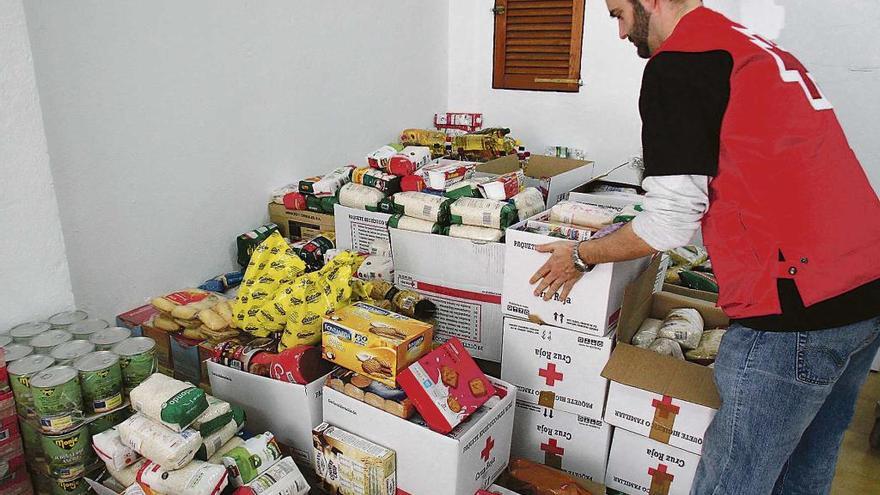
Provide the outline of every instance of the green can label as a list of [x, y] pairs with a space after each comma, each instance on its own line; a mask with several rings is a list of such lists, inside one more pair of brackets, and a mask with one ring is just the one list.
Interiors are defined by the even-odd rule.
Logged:
[[72, 480], [52, 480], [52, 495], [85, 495], [89, 493], [90, 488], [84, 478], [80, 478]]
[[49, 471], [52, 477], [66, 479], [76, 478], [85, 472], [85, 468], [91, 460], [90, 436], [87, 428], [81, 427], [67, 434], [52, 436], [45, 435], [41, 438], [41, 443], [46, 456], [46, 461], [49, 467]]
[[94, 436], [112, 428], [126, 420], [129, 415], [129, 408], [123, 408], [97, 418], [87, 424], [88, 429], [91, 435]]
[[130, 391], [145, 380], [151, 375], [157, 371], [157, 363], [155, 355], [155, 348], [147, 352], [130, 356], [120, 356], [120, 364], [122, 371], [122, 376], [124, 385], [126, 391]]
[[29, 386], [29, 381], [30, 377], [26, 375], [10, 375], [10, 384], [12, 388], [16, 403], [16, 408], [19, 414], [26, 417], [33, 417], [33, 412], [29, 409], [33, 409], [33, 400]]
[[97, 413], [106, 412], [120, 407], [123, 403], [122, 388], [122, 371], [119, 363], [116, 362], [104, 369], [91, 372], [79, 372], [83, 398], [87, 411]]
[[46, 432], [56, 432], [63, 431], [72, 427], [82, 419], [83, 403], [79, 381], [76, 377], [58, 386], [50, 387], [31, 387], [34, 403], [42, 430]]
[[19, 421], [20, 427], [26, 458], [31, 461], [44, 461], [45, 459], [41, 442], [41, 436], [33, 425], [27, 421]]

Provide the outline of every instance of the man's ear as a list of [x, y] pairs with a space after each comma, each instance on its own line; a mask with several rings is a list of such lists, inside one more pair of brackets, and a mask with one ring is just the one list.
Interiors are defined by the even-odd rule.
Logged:
[[641, 4], [645, 11], [651, 14], [657, 14], [659, 7], [659, 3], [664, 0], [636, 0]]

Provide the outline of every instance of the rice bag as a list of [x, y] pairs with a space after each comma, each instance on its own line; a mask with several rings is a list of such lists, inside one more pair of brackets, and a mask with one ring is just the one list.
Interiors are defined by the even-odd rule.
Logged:
[[593, 205], [568, 201], [561, 201], [551, 208], [550, 221], [571, 224], [596, 229], [600, 229], [613, 223], [613, 220], [617, 213], [614, 209]]
[[657, 338], [649, 345], [648, 349], [659, 354], [673, 357], [677, 359], [684, 360], [684, 356], [680, 344], [673, 340], [665, 338]]
[[724, 335], [726, 333], [726, 329], [717, 328], [704, 331], [697, 349], [688, 350], [685, 354], [686, 360], [697, 362], [706, 365], [713, 361], [717, 358], [719, 348]]
[[472, 176], [477, 164], [476, 162], [466, 162], [457, 160], [439, 159], [428, 164], [418, 171], [417, 174], [424, 178], [427, 187], [435, 190], [444, 191], [451, 186]]
[[395, 143], [380, 147], [380, 148], [375, 151], [367, 155], [366, 158], [368, 164], [371, 168], [378, 169], [386, 169], [391, 157], [397, 154], [403, 150], [405, 146]]
[[500, 242], [504, 235], [504, 231], [497, 229], [467, 225], [451, 225], [442, 229], [442, 234], [451, 237], [467, 239], [484, 242]]
[[192, 460], [202, 443], [202, 437], [197, 431], [188, 429], [178, 433], [171, 430], [141, 414], [135, 414], [117, 426], [121, 441], [144, 457], [169, 469], [178, 469], [184, 466]]
[[383, 172], [383, 171], [371, 168], [357, 168], [352, 171], [351, 182], [375, 188], [388, 195], [394, 194], [401, 191], [401, 177]]
[[425, 220], [418, 219], [400, 214], [396, 214], [391, 217], [388, 222], [388, 227], [404, 230], [434, 234], [439, 234], [441, 230], [442, 226], [437, 223]]
[[684, 270], [680, 272], [681, 285], [692, 289], [716, 293], [718, 293], [719, 289], [715, 275], [712, 273], [688, 270]]
[[186, 428], [208, 408], [205, 392], [189, 383], [180, 381], [160, 373], [154, 373], [130, 392], [130, 399], [132, 407], [136, 411], [176, 432], [180, 432]]
[[461, 198], [454, 201], [450, 207], [450, 223], [498, 229], [504, 229], [517, 221], [517, 211], [514, 205], [502, 201], [480, 198]]
[[639, 329], [633, 337], [631, 342], [634, 346], [646, 349], [657, 339], [658, 332], [662, 324], [662, 320], [650, 318], [646, 318], [641, 325]]
[[671, 311], [664, 319], [661, 327], [658, 332], [658, 338], [665, 338], [673, 340], [677, 342], [685, 349], [693, 349], [699, 346], [703, 331], [704, 324], [703, 319], [699, 312], [695, 309], [691, 308], [679, 308]]
[[629, 222], [633, 220], [643, 209], [640, 204], [634, 204], [625, 206], [613, 219], [613, 223], [624, 222]]
[[521, 192], [525, 186], [525, 177], [522, 169], [517, 171], [502, 175], [489, 181], [479, 185], [481, 193], [485, 198], [504, 201], [512, 198]]
[[377, 256], [368, 256], [360, 266], [357, 271], [357, 278], [368, 281], [378, 279], [382, 280], [393, 281], [394, 269], [393, 261], [391, 257]]
[[449, 219], [450, 206], [452, 202], [450, 199], [419, 192], [402, 192], [393, 196], [395, 213], [402, 214], [407, 216], [442, 224], [447, 224]]
[[156, 493], [180, 495], [219, 495], [228, 483], [228, 473], [224, 467], [198, 460], [194, 460], [184, 467], [177, 470], [170, 470], [153, 462], [149, 462], [142, 466], [137, 476], [138, 483]]
[[314, 177], [300, 181], [299, 188], [300, 193], [312, 195], [320, 198], [325, 197], [335, 196], [341, 187], [350, 181], [351, 171], [356, 167], [352, 165], [337, 168], [322, 177]]
[[233, 495], [306, 495], [310, 488], [303, 475], [291, 457], [285, 457], [276, 463], [262, 474], [246, 485], [236, 490]]
[[224, 456], [230, 451], [245, 444], [245, 442], [240, 436], [234, 436], [219, 448], [206, 462], [219, 465], [223, 465], [222, 458]]
[[385, 198], [385, 194], [377, 189], [359, 184], [349, 183], [342, 187], [339, 193], [339, 204], [346, 207], [371, 211], [377, 211], [379, 202]]
[[517, 210], [520, 219], [528, 219], [545, 210], [545, 204], [543, 194], [536, 188], [532, 187], [528, 187], [518, 194], [514, 196], [511, 200]]
[[194, 420], [191, 426], [195, 430], [199, 431], [203, 438], [207, 438], [208, 436], [224, 427], [232, 418], [232, 407], [228, 402], [218, 399], [210, 395], [206, 394], [206, 398], [208, 406], [204, 413]]
[[266, 432], [246, 440], [243, 446], [230, 450], [222, 459], [224, 465], [229, 470], [232, 486], [242, 486], [252, 481], [258, 476], [268, 469], [282, 457], [274, 435], [270, 432]]
[[245, 425], [245, 416], [244, 411], [237, 406], [235, 412], [231, 420], [226, 423], [222, 428], [208, 436], [203, 436], [203, 441], [196, 454], [195, 458], [201, 460], [207, 460], [212, 457], [225, 445], [243, 429]]
[[136, 485], [137, 481], [137, 475], [143, 465], [147, 463], [148, 459], [141, 458], [132, 464], [121, 469], [117, 469], [107, 464], [107, 470], [111, 477], [123, 486], [127, 486]]
[[418, 170], [429, 163], [431, 159], [431, 151], [428, 147], [416, 146], [407, 146], [400, 153], [390, 158], [386, 171], [391, 174], [399, 176], [405, 176], [412, 175]]
[[593, 231], [566, 224], [553, 223], [536, 220], [529, 220], [522, 229], [528, 232], [540, 234], [558, 238], [576, 241], [587, 240], [592, 237]]
[[93, 448], [100, 459], [110, 468], [120, 471], [133, 464], [142, 456], [129, 446], [123, 443], [116, 428], [114, 427], [92, 437]]

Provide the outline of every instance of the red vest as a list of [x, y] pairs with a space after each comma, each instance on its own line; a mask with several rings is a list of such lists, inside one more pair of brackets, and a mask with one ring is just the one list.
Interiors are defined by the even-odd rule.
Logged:
[[[832, 108], [801, 63], [779, 47], [713, 11], [701, 6], [681, 19], [674, 31], [657, 52], [680, 52], [727, 51], [733, 58], [729, 104], [722, 123], [718, 173], [709, 187], [709, 209], [702, 221], [703, 236], [720, 286], [719, 304], [732, 319], [781, 313], [777, 289], [777, 278], [793, 278], [805, 305], [810, 306], [880, 278], [880, 202], [850, 146]], [[786, 261], [779, 261], [780, 251]]]

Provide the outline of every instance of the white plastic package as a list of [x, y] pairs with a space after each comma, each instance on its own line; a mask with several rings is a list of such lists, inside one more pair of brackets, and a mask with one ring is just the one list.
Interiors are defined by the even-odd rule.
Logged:
[[141, 457], [136, 451], [122, 442], [118, 430], [114, 427], [92, 437], [93, 448], [99, 457], [107, 466], [119, 471], [134, 463]]
[[641, 348], [647, 349], [657, 338], [659, 330], [662, 324], [662, 320], [650, 318], [644, 320], [639, 329], [632, 339], [632, 345]]
[[153, 420], [160, 423], [168, 428], [178, 432], [186, 428], [209, 408], [205, 392], [189, 383], [180, 381], [160, 373], [154, 373], [131, 391], [130, 396], [132, 408]]
[[223, 465], [222, 458], [230, 451], [234, 449], [245, 445], [245, 441], [239, 436], [234, 436], [224, 444], [212, 455], [208, 458], [207, 462], [214, 464]]
[[658, 338], [650, 344], [649, 349], [650, 350], [659, 354], [673, 357], [677, 359], [684, 360], [684, 356], [680, 344], [673, 340], [665, 338]]
[[618, 211], [613, 209], [600, 206], [568, 201], [562, 201], [551, 207], [550, 221], [571, 224], [596, 229], [600, 229], [611, 224]]
[[724, 335], [727, 329], [718, 328], [704, 331], [698, 347], [694, 349], [689, 350], [685, 353], [685, 357], [689, 360], [696, 361], [703, 361], [716, 360], [719, 348]]
[[504, 235], [504, 231], [497, 229], [467, 225], [449, 225], [447, 236], [452, 237], [461, 238], [484, 242], [499, 242]]
[[134, 463], [122, 469], [118, 470], [107, 464], [107, 470], [111, 477], [123, 486], [131, 486], [132, 484], [136, 484], [137, 476], [139, 470], [148, 460], [142, 458]]
[[[208, 403], [208, 407], [191, 425], [192, 429], [197, 430], [204, 434], [204, 429], [224, 416], [230, 415], [232, 411], [231, 406], [228, 402], [222, 400], [206, 394], [206, 399]], [[215, 432], [218, 428], [214, 428]]]
[[349, 182], [342, 187], [339, 192], [339, 203], [343, 206], [356, 209], [369, 210], [375, 210], [379, 202], [385, 198], [385, 194], [377, 189], [371, 187]]
[[685, 349], [694, 349], [699, 346], [703, 331], [704, 322], [702, 317], [696, 309], [690, 308], [681, 308], [672, 310], [664, 319], [663, 323], [658, 333], [658, 338], [665, 338], [673, 340], [677, 342]]
[[155, 492], [171, 495], [219, 495], [226, 486], [228, 474], [224, 467], [202, 461], [194, 460], [181, 469], [175, 470], [169, 470], [157, 464], [150, 462], [142, 467], [138, 474], [138, 482], [148, 487]]
[[367, 281], [378, 279], [393, 282], [394, 268], [392, 257], [388, 257], [371, 255], [366, 258], [357, 270], [357, 278]]
[[146, 458], [169, 469], [179, 469], [192, 460], [202, 443], [202, 438], [198, 431], [188, 429], [178, 433], [171, 430], [141, 414], [136, 414], [116, 426], [123, 444], [127, 445]]
[[520, 220], [525, 220], [545, 210], [545, 204], [543, 194], [537, 188], [531, 187], [526, 187], [523, 191], [511, 198], [511, 200], [517, 208]]
[[271, 468], [246, 485], [254, 494], [261, 495], [306, 495], [310, 488], [303, 475], [291, 457], [286, 457], [275, 463]]

